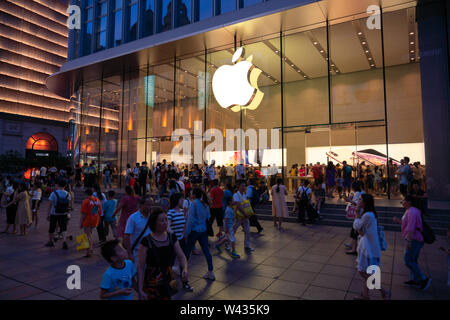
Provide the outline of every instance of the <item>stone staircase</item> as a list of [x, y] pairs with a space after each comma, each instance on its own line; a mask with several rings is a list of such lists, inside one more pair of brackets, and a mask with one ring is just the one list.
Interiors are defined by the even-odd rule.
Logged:
[[[346, 218], [345, 204], [326, 204], [321, 209], [321, 219], [318, 224], [351, 228], [353, 221]], [[404, 209], [399, 207], [389, 207], [377, 206], [376, 209], [380, 225], [384, 226], [385, 230], [396, 231], [400, 231], [400, 225], [393, 223], [392, 218], [397, 215], [400, 219], [404, 212]], [[436, 234], [445, 235], [447, 228], [450, 224], [450, 212], [443, 210], [428, 210], [427, 222]], [[258, 219], [265, 220], [272, 220], [272, 205], [270, 201], [265, 204], [257, 205], [256, 212]], [[287, 222], [297, 223], [297, 217], [291, 215], [294, 204], [293, 202], [287, 202], [288, 207], [289, 217], [285, 218], [286, 223]], [[85, 197], [85, 195], [81, 188], [80, 190], [75, 190], [75, 202], [80, 204]], [[116, 198], [119, 199], [126, 193], [122, 190], [116, 189]]]
[[[351, 228], [353, 221], [346, 218], [345, 204], [325, 204], [321, 210], [321, 219], [318, 224]], [[437, 235], [445, 235], [447, 228], [450, 224], [450, 212], [442, 210], [428, 210], [428, 216], [426, 217], [426, 221]], [[381, 206], [376, 208], [380, 225], [384, 226], [385, 230], [396, 231], [400, 231], [400, 225], [393, 223], [392, 218], [395, 216], [401, 218], [404, 212], [404, 208], [394, 207], [383, 207]], [[268, 203], [259, 205], [256, 209], [256, 212], [258, 219], [265, 220], [272, 220], [272, 205], [270, 201]], [[289, 217], [285, 218], [285, 222], [297, 222], [297, 217], [291, 214], [294, 204], [293, 202], [288, 202]]]

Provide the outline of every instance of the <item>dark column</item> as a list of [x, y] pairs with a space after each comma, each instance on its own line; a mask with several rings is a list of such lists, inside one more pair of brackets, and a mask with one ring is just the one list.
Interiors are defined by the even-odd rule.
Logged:
[[449, 28], [448, 24], [450, 17], [449, 4], [444, 0], [421, 0], [417, 6], [417, 18], [419, 34], [420, 57], [422, 96], [423, 123], [426, 158], [427, 191], [429, 199], [429, 207], [437, 209], [450, 209], [450, 136], [449, 97], [450, 93], [449, 82]]

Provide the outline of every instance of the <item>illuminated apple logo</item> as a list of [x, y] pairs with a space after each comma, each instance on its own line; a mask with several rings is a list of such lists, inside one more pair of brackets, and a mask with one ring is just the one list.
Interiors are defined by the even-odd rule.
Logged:
[[241, 46], [234, 54], [232, 60], [233, 65], [225, 65], [218, 68], [213, 77], [212, 84], [212, 88], [216, 99], [220, 106], [224, 108], [231, 108], [232, 111], [237, 112], [243, 109], [248, 109], [253, 110], [257, 108], [261, 102], [264, 95], [264, 93], [258, 89], [257, 81], [262, 71], [254, 66], [252, 63], [253, 55], [249, 56], [246, 60], [241, 60], [245, 52]]

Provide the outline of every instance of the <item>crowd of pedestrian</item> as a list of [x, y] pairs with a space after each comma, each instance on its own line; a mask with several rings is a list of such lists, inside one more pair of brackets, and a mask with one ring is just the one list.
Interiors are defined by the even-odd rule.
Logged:
[[[277, 170], [268, 175], [261, 168], [242, 165], [215, 167], [215, 163], [189, 166], [177, 165], [163, 161], [151, 167], [144, 161], [133, 168], [128, 163], [125, 175], [125, 195], [118, 199], [112, 187], [111, 178], [115, 169], [109, 164], [104, 164], [101, 173], [95, 162], [81, 167], [58, 169], [44, 167], [28, 181], [17, 181], [7, 176], [1, 182], [2, 208], [6, 208], [6, 233], [16, 233], [18, 227], [21, 235], [26, 235], [27, 228], [38, 225], [40, 204], [46, 194], [50, 202], [47, 213], [49, 239], [45, 246], [52, 247], [62, 238], [62, 249], [68, 250], [67, 229], [74, 206], [74, 187], [84, 186], [85, 198], [81, 205], [79, 227], [87, 237], [86, 258], [91, 257], [97, 244], [93, 235], [95, 228], [102, 256], [111, 265], [102, 278], [100, 297], [104, 299], [131, 299], [133, 282], [140, 299], [168, 300], [177, 290], [176, 281], [177, 275], [181, 278], [183, 290], [194, 291], [189, 282], [189, 259], [192, 253], [200, 254], [195, 245], [200, 246], [208, 268], [203, 278], [209, 281], [215, 280], [211, 250], [215, 249], [218, 254], [223, 254], [222, 246], [234, 260], [241, 258], [235, 232], [241, 227], [244, 233], [243, 250], [248, 253], [252, 252], [250, 228], [255, 227], [261, 236], [264, 230], [254, 213], [258, 206], [272, 200], [273, 226], [281, 230], [283, 221], [288, 215], [287, 200], [288, 192]], [[333, 197], [335, 192], [354, 209], [354, 221], [350, 236], [352, 240], [347, 253], [357, 255], [357, 268], [363, 280], [368, 278], [367, 267], [380, 264], [383, 249], [373, 195], [366, 190], [376, 190], [369, 177], [380, 168], [361, 165], [357, 170], [344, 162], [342, 167], [331, 162], [325, 167], [319, 164], [298, 168], [299, 175], [308, 175], [310, 170], [313, 182], [306, 178], [296, 192], [294, 211], [300, 223], [316, 223], [320, 218], [321, 206], [326, 197]], [[423, 174], [421, 179], [409, 165], [409, 160], [406, 156], [395, 172], [399, 179], [399, 190], [404, 196], [405, 213], [402, 219], [393, 219], [402, 225], [402, 233], [406, 241], [405, 264], [411, 271], [411, 279], [404, 284], [426, 290], [432, 280], [423, 274], [418, 265], [418, 257], [425, 240], [423, 234], [423, 217], [426, 207], [426, 195], [423, 189]], [[363, 287], [359, 299], [368, 299], [368, 289]], [[389, 299], [390, 293], [381, 288], [382, 297]], [[104, 193], [99, 185], [103, 181]], [[296, 165], [292, 174], [296, 174]]]

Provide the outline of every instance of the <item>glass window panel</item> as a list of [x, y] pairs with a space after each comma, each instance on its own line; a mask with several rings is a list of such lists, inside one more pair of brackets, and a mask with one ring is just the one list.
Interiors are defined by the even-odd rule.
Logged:
[[122, 10], [115, 12], [114, 25], [114, 31], [113, 46], [116, 46], [121, 44], [122, 42]]
[[216, 5], [216, 14], [222, 14], [236, 10], [236, 1], [232, 0], [217, 0]]
[[263, 0], [240, 0], [240, 4], [241, 8], [244, 7], [252, 6], [253, 5], [263, 2]]
[[90, 22], [85, 24], [85, 32], [83, 42], [83, 54], [85, 55], [91, 53], [91, 44], [93, 32], [93, 29], [92, 22]]
[[107, 21], [107, 17], [105, 16], [106, 17], [102, 17], [100, 20], [100, 30], [102, 31], [106, 30]]
[[178, 26], [182, 26], [190, 23], [191, 21], [191, 0], [178, 0], [178, 11], [177, 20]]
[[213, 0], [196, 0], [195, 6], [196, 12], [196, 21], [203, 20], [212, 16], [213, 14]]
[[97, 46], [97, 50], [102, 50], [106, 48], [106, 31], [103, 31], [98, 34]]
[[145, 1], [144, 14], [144, 27], [143, 34], [144, 36], [148, 36], [154, 33], [153, 27], [154, 21], [154, 4], [153, 0], [147, 0]]
[[161, 32], [169, 30], [172, 28], [172, 1], [170, 0], [160, 0], [158, 1], [159, 5], [159, 16], [158, 18], [159, 22], [159, 26], [158, 31]]
[[115, 0], [115, 9], [119, 9], [122, 8], [123, 4], [123, 0]]
[[86, 21], [89, 21], [93, 19], [93, 8], [90, 8], [86, 10], [87, 14], [86, 17]]
[[138, 11], [138, 7], [137, 3], [135, 4], [134, 4], [129, 7], [128, 26], [128, 37], [127, 41], [132, 41], [137, 39], [137, 29]]
[[107, 4], [108, 3], [104, 2], [100, 4], [100, 13], [101, 17], [102, 15], [106, 15], [107, 13]]

